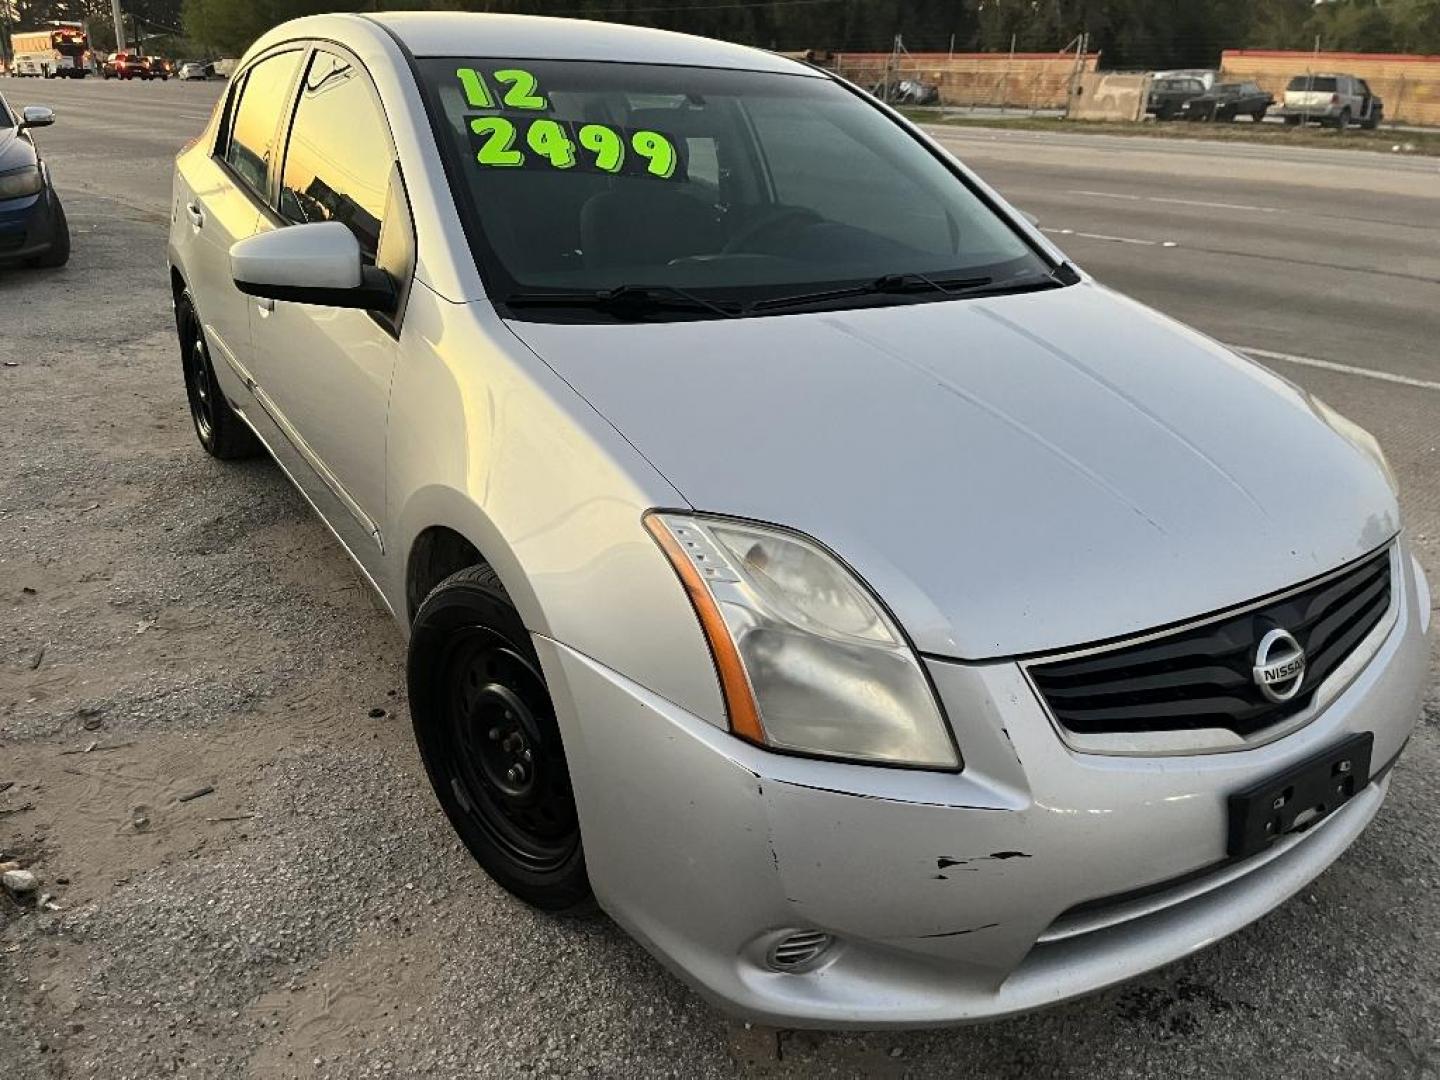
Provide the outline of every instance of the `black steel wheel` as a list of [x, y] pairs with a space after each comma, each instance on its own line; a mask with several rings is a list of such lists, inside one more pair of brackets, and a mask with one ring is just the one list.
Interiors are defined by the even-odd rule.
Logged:
[[260, 450], [260, 444], [251, 430], [229, 405], [216, 379], [203, 327], [188, 289], [176, 302], [176, 315], [186, 393], [193, 425], [202, 447], [213, 456], [222, 459], [236, 459], [251, 456]]
[[576, 804], [554, 706], [527, 631], [494, 572], [484, 565], [454, 573], [431, 592], [416, 614], [409, 647], [408, 678], [412, 719], [422, 759], [441, 806], [472, 855], [499, 884], [530, 904], [552, 912], [588, 908], [590, 898]]

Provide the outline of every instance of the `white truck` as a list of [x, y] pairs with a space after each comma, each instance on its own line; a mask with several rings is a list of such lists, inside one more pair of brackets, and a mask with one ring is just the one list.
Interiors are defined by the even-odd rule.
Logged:
[[10, 40], [12, 63], [11, 71], [15, 76], [52, 78], [59, 77], [83, 78], [90, 70], [89, 44], [83, 29], [77, 26], [56, 26], [39, 30], [13, 33]]

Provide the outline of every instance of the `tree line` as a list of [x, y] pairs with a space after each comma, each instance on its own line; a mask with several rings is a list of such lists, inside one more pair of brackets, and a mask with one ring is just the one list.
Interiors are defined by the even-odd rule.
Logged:
[[[1440, 53], [1440, 0], [1132, 0], [121, 0], [125, 13], [151, 32], [182, 26], [187, 40], [176, 47], [216, 55], [237, 55], [257, 36], [284, 19], [327, 11], [415, 8], [482, 10], [592, 18], [661, 27], [783, 50], [887, 51], [898, 34], [908, 51], [1056, 52], [1084, 32], [1106, 68], [1214, 67], [1225, 48], [1314, 49], [1383, 52]], [[110, 0], [0, 0], [0, 21], [8, 14], [10, 26], [33, 27], [55, 19], [89, 19], [97, 45], [109, 36]]]

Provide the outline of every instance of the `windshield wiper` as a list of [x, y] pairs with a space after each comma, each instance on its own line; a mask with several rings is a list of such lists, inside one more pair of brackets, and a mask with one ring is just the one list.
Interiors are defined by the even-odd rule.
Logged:
[[937, 290], [948, 293], [967, 288], [983, 286], [991, 281], [990, 277], [960, 278], [936, 280], [917, 273], [888, 274], [856, 285], [807, 293], [788, 295], [754, 301], [747, 307], [749, 311], [761, 311], [800, 306], [869, 295], [900, 294]]
[[1053, 287], [1073, 283], [1059, 270], [1000, 279], [984, 276], [964, 278], [956, 277], [932, 277], [916, 272], [890, 274], [855, 285], [817, 292], [784, 296], [754, 302], [746, 309], [752, 312], [804, 306], [849, 298], [873, 295], [900, 295], [930, 292], [938, 292], [953, 298], [961, 298]]
[[648, 314], [665, 311], [709, 311], [728, 318], [740, 317], [741, 312], [737, 306], [713, 302], [681, 288], [667, 285], [624, 285], [607, 289], [570, 292], [518, 292], [503, 298], [507, 307], [543, 307], [548, 306], [589, 308], [610, 313], [622, 318], [640, 318]]

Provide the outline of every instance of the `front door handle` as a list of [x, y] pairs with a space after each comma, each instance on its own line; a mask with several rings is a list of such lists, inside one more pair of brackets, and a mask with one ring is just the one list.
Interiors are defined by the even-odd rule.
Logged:
[[274, 311], [275, 307], [275, 303], [274, 299], [268, 298], [261, 298], [256, 301], [257, 307], [263, 315]]
[[188, 216], [193, 226], [197, 229], [203, 228], [205, 220], [204, 214], [196, 204], [192, 203], [187, 203], [185, 209]]

